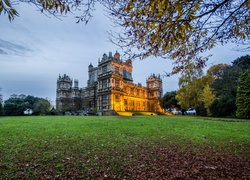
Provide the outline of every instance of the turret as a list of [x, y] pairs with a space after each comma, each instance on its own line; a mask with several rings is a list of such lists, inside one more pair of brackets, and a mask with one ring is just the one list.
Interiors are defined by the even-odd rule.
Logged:
[[162, 80], [159, 74], [157, 77], [155, 74], [151, 74], [146, 81], [147, 87], [149, 89], [151, 96], [152, 97], [157, 98], [161, 98], [162, 96], [163, 91], [162, 86]]
[[116, 51], [115, 55], [114, 56], [115, 59], [120, 60], [120, 54]]
[[62, 89], [66, 90], [67, 88], [67, 90], [71, 88], [72, 86], [72, 79], [69, 79], [71, 78], [67, 75], [65, 74], [62, 76], [59, 75], [59, 77], [57, 81], [57, 89]]
[[[71, 107], [71, 104], [64, 103], [66, 102], [70, 102], [72, 87], [72, 80], [68, 75], [64, 74], [63, 76], [59, 75], [59, 78], [57, 80], [56, 99], [56, 108], [61, 111], [63, 108], [64, 107], [69, 106], [67, 107]], [[67, 99], [66, 101], [64, 100]]]
[[89, 66], [88, 67], [89, 72], [90, 71], [93, 70], [93, 66], [91, 62]]
[[76, 78], [74, 81], [74, 88], [78, 89], [78, 80]]
[[112, 58], [112, 52], [109, 52], [109, 58]]

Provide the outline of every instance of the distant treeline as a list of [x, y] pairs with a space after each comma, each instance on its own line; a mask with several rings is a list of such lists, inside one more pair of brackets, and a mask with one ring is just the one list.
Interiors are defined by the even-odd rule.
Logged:
[[27, 115], [51, 115], [55, 114], [54, 109], [53, 107], [51, 110], [51, 104], [47, 99], [36, 97], [29, 95], [27, 96], [22, 94], [20, 95], [12, 94], [9, 99], [5, 100], [4, 103], [0, 103], [0, 115], [11, 116], [18, 116], [25, 115], [25, 110], [27, 113]]

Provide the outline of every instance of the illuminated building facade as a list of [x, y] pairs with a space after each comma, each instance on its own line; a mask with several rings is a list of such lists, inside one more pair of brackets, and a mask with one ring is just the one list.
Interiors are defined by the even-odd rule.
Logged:
[[87, 87], [83, 88], [78, 88], [78, 80], [74, 80], [74, 86], [73, 81], [68, 75], [59, 76], [57, 83], [57, 93], [56, 106], [59, 111], [77, 111], [81, 110], [95, 112], [101, 115], [115, 115], [117, 111], [151, 111], [158, 112], [162, 111], [160, 104], [160, 99], [163, 93], [162, 86], [162, 80], [159, 75], [151, 74], [146, 81], [146, 87], [143, 87], [140, 83], [136, 84], [133, 83], [132, 72], [132, 61], [130, 60], [124, 61], [120, 59], [120, 54], [115, 52], [114, 57], [110, 51], [109, 55], [104, 54], [101, 60], [100, 59], [96, 68], [91, 63], [88, 67], [88, 76]]

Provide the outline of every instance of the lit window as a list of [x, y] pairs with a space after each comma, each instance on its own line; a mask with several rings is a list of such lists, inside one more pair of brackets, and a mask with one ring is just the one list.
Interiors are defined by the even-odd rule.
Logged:
[[120, 96], [119, 95], [115, 95], [115, 101], [118, 102], [120, 101]]
[[119, 82], [119, 80], [115, 80], [115, 87], [118, 88], [120, 87]]
[[119, 67], [115, 66], [115, 74], [119, 74]]

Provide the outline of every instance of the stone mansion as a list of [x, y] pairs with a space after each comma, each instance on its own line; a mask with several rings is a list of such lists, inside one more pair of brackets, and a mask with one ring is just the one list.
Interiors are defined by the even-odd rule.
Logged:
[[78, 80], [74, 80], [65, 74], [57, 79], [56, 100], [56, 108], [60, 111], [86, 111], [98, 113], [100, 115], [115, 115], [117, 111], [146, 111], [161, 112], [160, 100], [163, 92], [162, 87], [162, 80], [159, 75], [151, 74], [146, 80], [146, 87], [143, 87], [141, 83], [135, 84], [133, 83], [132, 72], [132, 60], [123, 61], [120, 57], [120, 53], [115, 52], [114, 57], [110, 51], [109, 55], [104, 54], [101, 60], [100, 59], [96, 68], [91, 63], [88, 67], [88, 76], [87, 87], [81, 88], [78, 87]]

